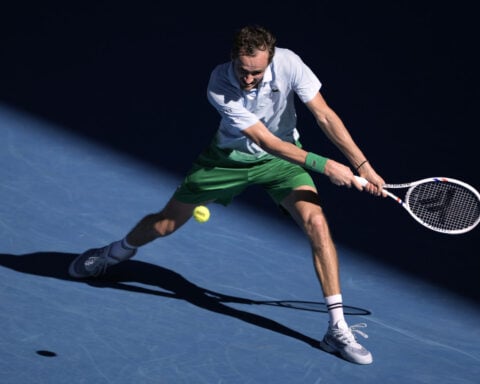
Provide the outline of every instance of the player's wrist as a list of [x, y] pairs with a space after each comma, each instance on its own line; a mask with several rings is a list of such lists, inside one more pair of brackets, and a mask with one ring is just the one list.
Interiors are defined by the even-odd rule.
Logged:
[[325, 171], [325, 167], [328, 160], [328, 158], [321, 156], [311, 152], [308, 152], [305, 159], [305, 163], [304, 166], [308, 169], [323, 174]]
[[364, 160], [357, 165], [356, 164], [355, 168], [357, 172], [363, 167], [369, 164], [369, 161], [366, 159]]

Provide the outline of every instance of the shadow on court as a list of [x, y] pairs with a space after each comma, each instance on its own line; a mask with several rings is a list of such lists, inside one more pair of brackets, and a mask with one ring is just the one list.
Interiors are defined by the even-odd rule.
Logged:
[[[223, 315], [230, 316], [251, 324], [304, 342], [314, 348], [319, 348], [319, 341], [287, 327], [277, 322], [262, 316], [230, 307], [224, 303], [252, 305], [263, 305], [283, 307], [288, 309], [327, 312], [324, 303], [304, 301], [261, 301], [227, 295], [209, 290], [194, 284], [178, 273], [169, 269], [142, 261], [129, 260], [110, 268], [108, 272], [102, 278], [79, 280], [72, 279], [67, 273], [69, 264], [77, 255], [69, 253], [49, 252], [37, 252], [32, 254], [18, 255], [0, 254], [0, 265], [19, 272], [65, 280], [69, 280], [100, 288], [110, 288], [143, 294], [148, 294], [166, 298], [183, 300], [203, 309]], [[349, 315], [369, 315], [371, 311], [351, 306], [345, 306], [345, 313]], [[138, 286], [132, 284], [140, 284], [160, 288], [161, 290]]]

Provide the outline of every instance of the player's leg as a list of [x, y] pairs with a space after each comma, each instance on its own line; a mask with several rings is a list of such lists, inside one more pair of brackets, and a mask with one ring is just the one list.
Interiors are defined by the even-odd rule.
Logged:
[[345, 321], [343, 309], [343, 304], [339, 273], [339, 265], [337, 251], [331, 236], [329, 226], [324, 213], [319, 203], [316, 188], [309, 185], [298, 187], [289, 194], [281, 203], [296, 223], [300, 226], [307, 236], [311, 246], [315, 270], [322, 289], [329, 315], [329, 324], [334, 325]]
[[320, 281], [324, 296], [327, 297], [340, 294], [339, 270], [337, 253], [332, 239], [327, 221], [322, 209], [318, 202], [318, 197], [315, 188], [310, 186], [302, 186], [291, 192], [281, 203], [281, 204], [305, 233], [309, 239], [313, 254], [315, 270]]
[[361, 364], [368, 364], [372, 362], [372, 355], [357, 342], [354, 334], [366, 335], [358, 330], [361, 325], [348, 326], [344, 318], [342, 298], [339, 275], [339, 266], [336, 248], [332, 239], [328, 223], [323, 210], [319, 203], [316, 187], [309, 173], [301, 167], [277, 158], [256, 169], [255, 181], [264, 187], [277, 204], [283, 207], [304, 231], [310, 241], [315, 269], [323, 292], [330, 319], [327, 332], [321, 343], [322, 348], [327, 351], [340, 354], [347, 360]]
[[78, 256], [70, 265], [69, 272], [72, 277], [81, 278], [96, 276], [105, 272], [108, 267], [130, 258], [134, 256], [138, 248], [160, 237], [167, 236], [180, 228], [192, 215], [194, 208], [199, 205], [203, 205], [213, 202], [226, 205], [248, 185], [248, 168], [244, 169], [238, 164], [231, 168], [232, 162], [228, 155], [212, 146], [203, 151], [169, 201], [160, 212], [148, 215], [141, 219], [123, 239], [116, 241], [105, 247], [91, 249]]
[[198, 205], [203, 205], [207, 204], [206, 202], [202, 203], [185, 203], [178, 200], [173, 196], [161, 212], [148, 215], [141, 219], [133, 229], [129, 232], [125, 238], [127, 243], [133, 247], [138, 248], [160, 237], [168, 236], [177, 230], [191, 218], [194, 208]]
[[105, 272], [108, 267], [114, 265], [131, 258], [136, 254], [138, 248], [154, 240], [159, 237], [167, 236], [181, 227], [191, 216], [194, 209], [199, 203], [185, 203], [178, 201], [174, 195], [160, 212], [148, 215], [141, 219], [129, 233], [122, 239], [103, 247], [90, 249], [83, 253], [73, 260], [69, 267], [69, 273], [72, 277], [79, 278], [83, 278], [97, 276]]
[[337, 254], [324, 213], [319, 203], [316, 187], [310, 175], [304, 168], [278, 158], [270, 161], [261, 166], [255, 168], [250, 175], [250, 179], [264, 187], [275, 202], [284, 208], [308, 236], [314, 256], [315, 269], [321, 284], [322, 289], [325, 296], [332, 296], [340, 293], [340, 287]]
[[338, 258], [335, 246], [332, 239], [327, 221], [322, 209], [319, 204], [316, 189], [308, 185], [296, 188], [287, 197], [282, 200], [282, 205], [306, 233], [311, 245], [315, 268], [318, 277], [321, 284], [330, 318], [328, 329], [321, 343], [323, 349], [332, 353], [337, 353], [347, 360], [359, 364], [370, 364], [372, 360], [372, 354], [357, 342], [354, 333], [367, 337], [365, 333], [357, 329], [366, 325], [360, 324], [349, 327], [344, 319], [342, 298], [340, 286]]

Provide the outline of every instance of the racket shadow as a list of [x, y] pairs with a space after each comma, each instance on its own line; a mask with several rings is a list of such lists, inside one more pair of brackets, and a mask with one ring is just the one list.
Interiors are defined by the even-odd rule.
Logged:
[[[309, 301], [287, 300], [279, 300], [277, 301], [261, 301], [253, 302], [252, 304], [273, 306], [293, 309], [314, 312], [328, 313], [328, 311], [325, 303], [321, 302]], [[346, 305], [344, 303], [343, 307], [345, 315], [357, 315], [362, 316], [371, 315], [371, 311], [362, 308]]]
[[[130, 260], [109, 268], [108, 272], [100, 278], [80, 280], [72, 279], [68, 274], [68, 265], [78, 254], [53, 252], [37, 252], [23, 255], [0, 254], [0, 265], [18, 272], [70, 281], [81, 284], [86, 284], [98, 288], [110, 288], [142, 294], [147, 294], [174, 299], [183, 300], [200, 308], [223, 315], [232, 317], [248, 323], [301, 341], [316, 349], [320, 349], [318, 340], [287, 327], [273, 320], [261, 315], [245, 311], [225, 305], [229, 303], [257, 306], [265, 305], [327, 313], [324, 303], [301, 301], [258, 301], [224, 294], [206, 289], [191, 282], [180, 274], [167, 268], [141, 261]], [[352, 309], [353, 314], [368, 315], [370, 311], [352, 307], [346, 307]]]

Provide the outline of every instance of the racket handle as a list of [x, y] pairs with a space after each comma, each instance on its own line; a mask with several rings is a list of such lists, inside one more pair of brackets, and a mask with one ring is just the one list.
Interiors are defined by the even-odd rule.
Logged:
[[359, 176], [355, 176], [355, 177], [360, 183], [364, 188], [368, 183], [368, 179], [367, 181], [365, 178]]
[[[384, 188], [382, 190], [384, 194], [388, 195], [390, 197], [399, 203], [403, 205], [404, 204], [403, 200], [402, 200], [392, 193]], [[363, 187], [364, 187], [370, 182], [364, 178], [359, 176], [355, 176], [358, 182], [359, 181], [362, 186]]]

